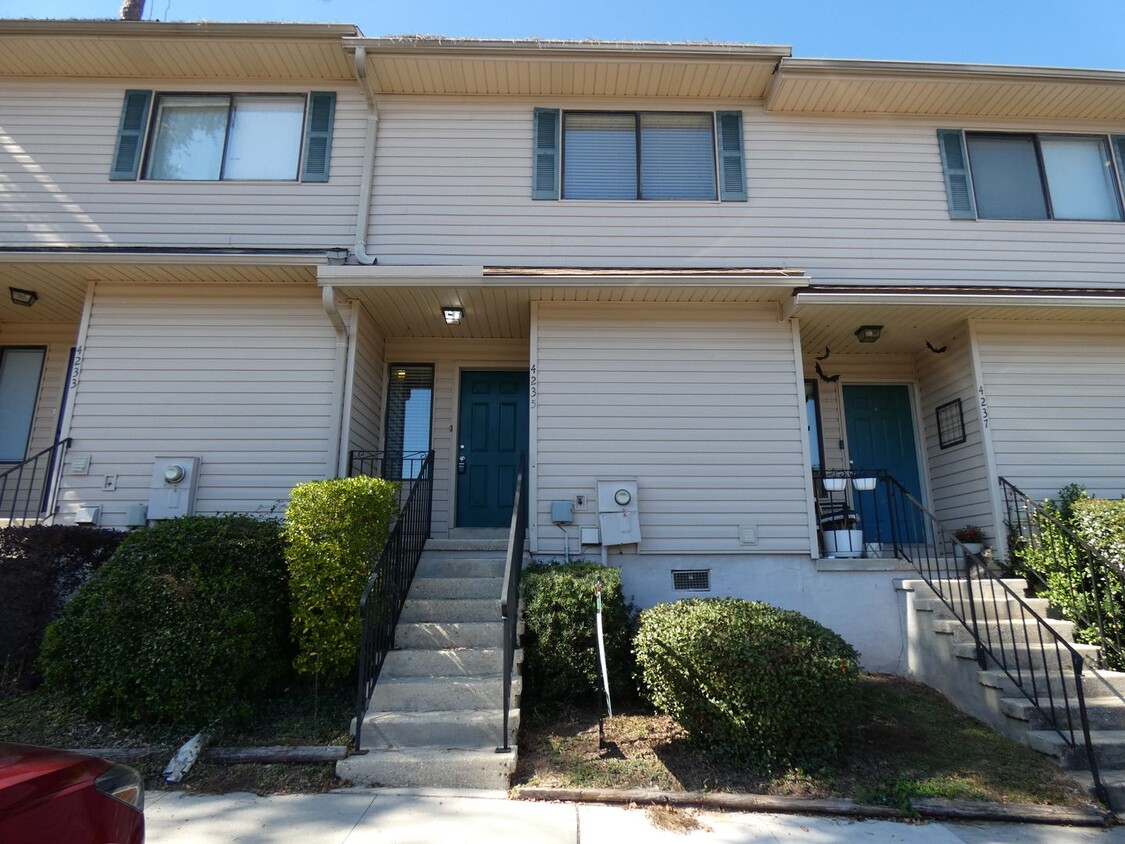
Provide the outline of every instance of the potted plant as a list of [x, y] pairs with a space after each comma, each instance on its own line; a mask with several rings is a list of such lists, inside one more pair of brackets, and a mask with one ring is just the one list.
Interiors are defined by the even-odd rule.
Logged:
[[828, 558], [854, 558], [864, 556], [863, 531], [857, 527], [858, 520], [854, 513], [849, 510], [845, 510], [822, 519], [821, 530], [825, 554]]
[[984, 531], [980, 527], [970, 524], [953, 531], [953, 536], [964, 548], [967, 552], [978, 555], [982, 552], [985, 539]]

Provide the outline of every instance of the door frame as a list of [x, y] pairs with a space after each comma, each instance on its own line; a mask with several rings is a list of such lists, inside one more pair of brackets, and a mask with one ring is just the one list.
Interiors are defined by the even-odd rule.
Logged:
[[[464, 372], [524, 372], [530, 379], [531, 366], [494, 365], [486, 366], [456, 363], [454, 372], [451, 401], [451, 437], [448, 457], [450, 470], [449, 509], [449, 531], [461, 528], [458, 517], [459, 511], [459, 491], [460, 487], [457, 463], [461, 438], [461, 418], [462, 376]], [[532, 430], [531, 422], [532, 416], [530, 394], [527, 409], [528, 425], [528, 475], [530, 475]], [[535, 506], [529, 496], [529, 508]], [[529, 477], [525, 477], [525, 483], [529, 482]]]

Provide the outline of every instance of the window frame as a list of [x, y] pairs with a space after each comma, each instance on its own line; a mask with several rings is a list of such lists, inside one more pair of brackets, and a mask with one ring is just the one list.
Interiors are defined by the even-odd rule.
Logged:
[[0, 345], [0, 372], [2, 372], [2, 360], [5, 354], [15, 351], [36, 351], [40, 353], [39, 372], [32, 401], [22, 456], [16, 457], [8, 457], [0, 452], [0, 465], [16, 465], [26, 460], [31, 446], [43, 383], [47, 365], [48, 347], [41, 345]]
[[[406, 418], [405, 414], [407, 399], [402, 402], [403, 415], [401, 429], [392, 424], [392, 409], [391, 390], [397, 380], [394, 374], [396, 369], [411, 370], [409, 369], [428, 370], [429, 380], [427, 388], [430, 391], [426, 454], [433, 449], [434, 437], [434, 420], [436, 408], [436, 384], [437, 366], [435, 362], [400, 362], [388, 362], [386, 369], [386, 384], [383, 413], [383, 462], [381, 474], [384, 478], [401, 481], [412, 480], [414, 476], [404, 478], [408, 454], [415, 454], [419, 452], [406, 450]], [[392, 431], [396, 432], [395, 436], [396, 442], [392, 443]], [[412, 469], [420, 469], [421, 464], [412, 465]], [[397, 468], [397, 472], [389, 472], [390, 468]], [[394, 445], [395, 457], [390, 456]], [[401, 433], [401, 442], [396, 441]]]
[[[717, 113], [713, 111], [631, 110], [561, 109], [560, 113], [559, 144], [559, 174], [558, 197], [559, 201], [588, 202], [717, 202], [721, 201], [720, 174], [718, 139]], [[666, 114], [707, 116], [711, 136], [710, 155], [712, 196], [708, 198], [647, 198], [642, 195], [643, 180], [642, 175], [643, 170], [641, 124], [641, 114]], [[567, 119], [572, 115], [629, 115], [633, 116], [635, 160], [634, 176], [635, 194], [632, 198], [608, 197], [566, 197], [566, 169]]]
[[[1125, 177], [1122, 158], [1125, 152], [1120, 145], [1123, 136], [1110, 133], [1041, 131], [1011, 131], [987, 129], [938, 129], [938, 137], [949, 202], [951, 218], [1034, 223], [1044, 221], [1090, 223], [1125, 223]], [[1038, 186], [1043, 198], [1046, 217], [1016, 217], [984, 215], [980, 210], [970, 151], [970, 142], [972, 138], [993, 139], [1026, 139], [1031, 141], [1035, 157]], [[1117, 218], [1057, 216], [1042, 146], [1043, 139], [1085, 139], [1099, 142], [1106, 154], [1112, 173], [1109, 181], [1117, 211]], [[960, 173], [967, 180], [968, 188], [967, 206], [958, 204], [954, 197], [951, 181], [957, 179]], [[946, 145], [948, 135], [958, 135], [960, 140], [962, 163], [950, 162], [950, 153]]]
[[[197, 184], [227, 183], [284, 185], [329, 182], [337, 95], [334, 90], [228, 91], [204, 91], [125, 89], [121, 116], [109, 171], [109, 181], [149, 182], [167, 185], [180, 183]], [[226, 117], [220, 153], [218, 178], [182, 179], [151, 177], [161, 102], [174, 97], [197, 99], [215, 98], [226, 102]], [[301, 125], [296, 142], [296, 174], [291, 178], [232, 178], [227, 176], [227, 157], [232, 138], [239, 138], [232, 130], [238, 99], [260, 101], [274, 98], [301, 104]]]

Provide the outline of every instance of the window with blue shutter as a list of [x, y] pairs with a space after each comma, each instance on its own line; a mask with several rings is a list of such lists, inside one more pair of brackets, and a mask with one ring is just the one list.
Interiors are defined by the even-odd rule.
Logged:
[[110, 175], [110, 180], [135, 180], [138, 175], [152, 97], [152, 92], [140, 90], [129, 90], [125, 93], [118, 135]]
[[727, 135], [716, 144], [716, 114], [701, 112], [563, 112], [551, 109], [534, 109], [533, 199], [621, 200], [746, 200], [746, 193], [741, 134], [741, 112], [720, 112], [719, 132]]

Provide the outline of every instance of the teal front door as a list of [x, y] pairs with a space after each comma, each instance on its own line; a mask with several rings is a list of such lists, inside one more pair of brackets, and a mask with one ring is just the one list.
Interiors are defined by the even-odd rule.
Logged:
[[[913, 412], [908, 387], [904, 385], [849, 385], [843, 387], [843, 394], [848, 451], [852, 470], [883, 470], [897, 480], [918, 500], [922, 500]], [[902, 518], [904, 514], [892, 514], [886, 490], [878, 487], [873, 492], [856, 492], [856, 509], [861, 515], [865, 541], [890, 542], [897, 531], [899, 540], [905, 542], [920, 542], [909, 526], [915, 520]], [[892, 518], [898, 518], [899, 525], [893, 525]]]
[[528, 371], [493, 371], [463, 371], [461, 377], [457, 468], [457, 527], [506, 527], [510, 521], [521, 454], [526, 452], [528, 445]]

